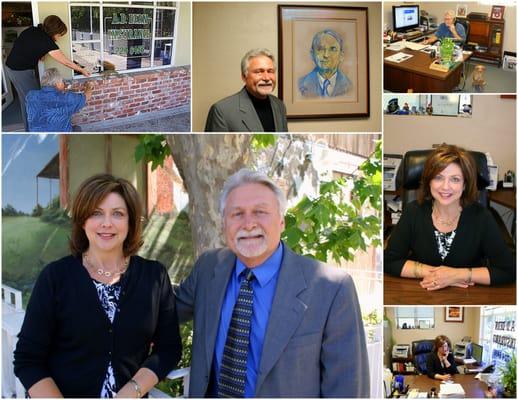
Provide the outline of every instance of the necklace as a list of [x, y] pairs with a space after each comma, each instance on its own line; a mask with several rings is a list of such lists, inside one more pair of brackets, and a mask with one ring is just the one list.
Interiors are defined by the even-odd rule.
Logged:
[[458, 211], [458, 213], [452, 218], [444, 218], [440, 216], [436, 208], [432, 207], [432, 217], [436, 219], [436, 221], [445, 226], [450, 227], [454, 226], [457, 222], [459, 218], [462, 211], [462, 207], [459, 206]]
[[116, 271], [107, 271], [100, 267], [94, 265], [89, 258], [88, 254], [84, 253], [83, 256], [83, 260], [85, 265], [95, 271], [98, 275], [103, 276], [109, 278], [121, 275], [125, 272], [128, 266], [129, 262], [129, 257], [125, 257], [122, 262], [120, 268]]

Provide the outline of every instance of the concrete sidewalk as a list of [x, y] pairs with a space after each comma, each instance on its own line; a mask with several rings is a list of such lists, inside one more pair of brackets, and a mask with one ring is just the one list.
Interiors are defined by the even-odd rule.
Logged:
[[79, 126], [81, 132], [146, 132], [151, 133], [158, 132], [162, 133], [167, 132], [190, 132], [191, 128], [190, 107], [184, 107], [174, 110], [164, 110], [156, 112], [142, 114], [120, 119], [109, 120], [86, 125]]

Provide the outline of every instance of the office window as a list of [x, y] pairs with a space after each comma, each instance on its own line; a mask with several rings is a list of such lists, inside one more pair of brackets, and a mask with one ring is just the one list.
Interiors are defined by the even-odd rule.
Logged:
[[429, 329], [434, 328], [435, 324], [434, 313], [434, 307], [396, 307], [395, 310], [396, 324], [398, 329]]
[[99, 72], [112, 70], [120, 72], [163, 67], [171, 64], [175, 49], [175, 28], [177, 24], [177, 2], [150, 1], [134, 1], [113, 3], [103, 1], [91, 2], [75, 2], [70, 5], [72, 45], [72, 60], [94, 72]]
[[484, 363], [494, 363], [498, 365], [502, 365], [510, 359], [512, 353], [516, 351], [516, 332], [515, 334], [516, 312], [514, 307], [481, 307], [480, 344], [483, 348], [483, 354], [482, 356]]

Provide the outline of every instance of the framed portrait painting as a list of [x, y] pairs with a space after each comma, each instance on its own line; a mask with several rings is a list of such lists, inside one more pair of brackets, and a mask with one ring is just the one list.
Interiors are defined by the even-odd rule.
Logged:
[[347, 118], [368, 117], [370, 112], [369, 93], [369, 52], [368, 29], [368, 9], [364, 7], [306, 6], [278, 5], [279, 95], [286, 105], [288, 118], [298, 119], [317, 118]]
[[445, 306], [445, 311], [444, 318], [445, 322], [463, 322], [464, 320], [464, 308], [459, 306], [447, 306], [446, 308]]

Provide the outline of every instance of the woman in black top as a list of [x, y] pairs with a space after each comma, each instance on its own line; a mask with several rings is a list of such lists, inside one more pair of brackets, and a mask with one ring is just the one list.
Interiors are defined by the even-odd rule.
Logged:
[[141, 244], [141, 205], [137, 191], [128, 181], [108, 175], [96, 175], [84, 181], [78, 190], [71, 212], [72, 218], [71, 255], [46, 266], [39, 276], [32, 293], [14, 355], [14, 371], [32, 397], [80, 397], [105, 398], [113, 397], [132, 398], [144, 395], [176, 366], [181, 354], [181, 344], [172, 289], [166, 268], [158, 262], [144, 259], [135, 255]]
[[436, 337], [433, 350], [427, 357], [427, 374], [430, 378], [444, 381], [451, 379], [452, 375], [456, 374], [457, 370], [453, 355], [451, 351], [451, 342], [449, 338], [443, 335], [440, 335]]
[[65, 24], [58, 16], [52, 15], [45, 18], [44, 22], [36, 27], [30, 27], [22, 32], [15, 41], [12, 49], [6, 60], [6, 72], [18, 93], [26, 131], [28, 127], [27, 123], [25, 105], [25, 97], [30, 90], [39, 89], [39, 84], [35, 74], [37, 67], [38, 61], [48, 54], [55, 60], [64, 65], [86, 76], [91, 76], [87, 71], [67, 58], [61, 51], [55, 42], [67, 33], [67, 28]]
[[417, 201], [407, 205], [389, 240], [384, 256], [384, 271], [396, 276], [420, 279], [420, 285], [427, 290], [435, 290], [450, 286], [466, 288], [475, 284], [492, 285], [514, 282], [516, 278], [515, 259], [506, 245], [491, 213], [476, 201], [478, 194], [476, 183], [476, 164], [468, 152], [454, 145], [441, 145], [427, 157], [421, 179], [421, 185]]

